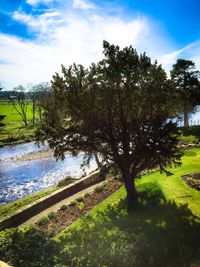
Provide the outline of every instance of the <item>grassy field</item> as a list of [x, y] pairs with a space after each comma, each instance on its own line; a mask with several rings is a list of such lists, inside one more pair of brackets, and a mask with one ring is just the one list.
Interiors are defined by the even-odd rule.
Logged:
[[22, 121], [21, 117], [14, 108], [11, 103], [9, 104], [6, 102], [1, 101], [0, 104], [0, 114], [5, 115], [6, 115], [6, 117], [3, 121], [4, 124], [5, 122], [5, 126], [0, 128], [0, 146], [23, 142], [26, 142], [31, 140], [35, 137], [34, 136], [35, 127], [31, 125], [32, 114], [31, 105], [28, 106], [27, 113], [27, 118], [29, 122], [29, 126], [25, 127], [23, 122]]
[[196, 172], [200, 172], [200, 148], [186, 151], [182, 161], [183, 163], [181, 167], [173, 170], [173, 175], [168, 177], [157, 172], [148, 175], [137, 181], [137, 188], [140, 193], [140, 199], [134, 210], [128, 213], [125, 204], [125, 190], [122, 188], [97, 206], [87, 215], [83, 217], [70, 226], [67, 231], [61, 234], [55, 239], [59, 241], [60, 247], [60, 251], [57, 256], [58, 266], [111, 266], [116, 267], [120, 266], [153, 267], [200, 267], [200, 261], [200, 192], [190, 188], [183, 182], [180, 176], [187, 173]]

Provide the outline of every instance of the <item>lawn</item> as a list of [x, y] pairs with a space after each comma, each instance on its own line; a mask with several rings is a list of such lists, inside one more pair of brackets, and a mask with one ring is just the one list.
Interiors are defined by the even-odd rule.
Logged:
[[[34, 137], [34, 135], [35, 127], [31, 125], [30, 121], [29, 126], [25, 127], [20, 115], [18, 114], [14, 108], [11, 103], [0, 101], [0, 114], [5, 115], [6, 115], [6, 117], [3, 121], [4, 124], [5, 122], [5, 126], [0, 128], [0, 146], [5, 145], [17, 143], [31, 141]], [[27, 112], [27, 118], [29, 122], [32, 118], [32, 114], [31, 105], [28, 105]]]
[[148, 175], [137, 181], [137, 188], [140, 193], [140, 199], [134, 210], [128, 213], [125, 204], [125, 192], [124, 188], [120, 189], [110, 197], [98, 205], [93, 210], [70, 226], [67, 230], [55, 239], [59, 241], [60, 247], [60, 251], [57, 255], [57, 266], [116, 266], [160, 267], [171, 266], [200, 267], [200, 192], [190, 188], [184, 183], [180, 177], [183, 174], [194, 172], [200, 172], [200, 148], [186, 151], [183, 158], [181, 167], [173, 170], [174, 175], [167, 177], [163, 174], [156, 172]]

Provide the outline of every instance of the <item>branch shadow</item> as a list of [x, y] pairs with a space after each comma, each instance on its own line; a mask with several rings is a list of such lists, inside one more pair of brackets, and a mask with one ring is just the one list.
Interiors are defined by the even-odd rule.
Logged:
[[106, 210], [97, 212], [96, 217], [86, 216], [83, 220], [82, 224], [77, 228], [73, 228], [60, 238], [60, 253], [57, 258], [58, 266], [101, 266], [126, 267], [130, 266], [141, 267], [178, 267], [200, 267], [200, 223], [198, 218], [193, 215], [186, 205], [178, 206], [172, 201], [167, 201], [159, 190], [145, 191], [140, 194], [139, 202], [129, 214], [126, 210], [126, 204], [124, 199], [120, 200], [115, 204], [108, 205]]

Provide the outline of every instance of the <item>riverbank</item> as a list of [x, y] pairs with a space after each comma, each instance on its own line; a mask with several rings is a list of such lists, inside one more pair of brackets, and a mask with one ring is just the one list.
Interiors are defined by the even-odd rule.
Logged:
[[48, 150], [46, 151], [42, 151], [32, 152], [25, 155], [17, 156], [19, 157], [11, 158], [11, 159], [13, 162], [22, 161], [22, 162], [27, 161], [36, 160], [43, 159], [52, 158], [54, 153], [53, 152], [52, 150]]

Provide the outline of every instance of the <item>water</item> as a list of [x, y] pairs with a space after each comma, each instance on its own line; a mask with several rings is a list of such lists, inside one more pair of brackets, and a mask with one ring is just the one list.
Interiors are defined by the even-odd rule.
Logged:
[[28, 143], [11, 146], [7, 146], [3, 147], [0, 148], [0, 161], [11, 159], [17, 157], [24, 155], [26, 155], [32, 152], [35, 152], [48, 150], [48, 145], [46, 144], [42, 145], [44, 146], [37, 147], [39, 146], [34, 143], [36, 142], [32, 142]]
[[39, 148], [33, 143], [28, 143], [15, 146], [9, 147], [0, 148], [0, 159], [1, 157], [0, 166], [0, 205], [2, 205], [21, 198], [36, 192], [46, 189], [50, 188], [56, 184], [60, 180], [64, 178], [69, 175], [75, 178], [79, 178], [83, 175], [88, 173], [96, 168], [96, 165], [94, 161], [91, 162], [90, 168], [86, 168], [85, 171], [80, 167], [82, 162], [83, 154], [76, 157], [66, 156], [64, 161], [59, 160], [57, 161], [53, 158], [47, 158], [35, 160], [25, 161], [13, 161], [16, 157], [27, 154], [31, 152], [35, 152], [48, 149], [47, 145]]

